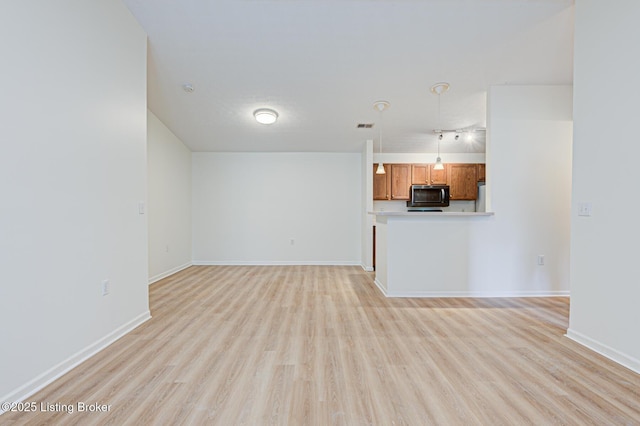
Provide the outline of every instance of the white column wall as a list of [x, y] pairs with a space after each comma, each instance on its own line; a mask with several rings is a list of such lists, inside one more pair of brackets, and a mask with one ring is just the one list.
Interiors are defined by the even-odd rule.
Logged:
[[[636, 54], [640, 31], [637, 23], [640, 18], [640, 3], [635, 0], [613, 0], [605, 2], [593, 0], [576, 1], [575, 29], [574, 102], [575, 133], [572, 206], [571, 269], [571, 307], [569, 336], [640, 373], [640, 286], [638, 282], [637, 242], [640, 237], [638, 214], [640, 203], [636, 173], [640, 151], [634, 126], [638, 119], [638, 98], [640, 94], [640, 56]], [[577, 216], [580, 203], [591, 203], [593, 214], [589, 217]]]
[[[572, 90], [570, 86], [493, 86], [489, 91], [488, 101], [486, 169], [487, 195], [487, 211], [495, 211], [495, 217], [475, 227], [469, 250], [474, 254], [469, 257], [470, 290], [490, 293], [520, 295], [566, 295], [569, 291], [569, 262], [572, 122]], [[544, 265], [538, 265], [538, 255], [544, 255]]]
[[[0, 158], [0, 267], [0, 323], [3, 329], [0, 356], [0, 401], [7, 402], [24, 398], [148, 318], [147, 253], [147, 218], [139, 212], [146, 199], [146, 35], [122, 3], [114, 0], [77, 1], [62, 0], [3, 1], [0, 7], [0, 50], [3, 56], [0, 71], [0, 139], [2, 147]], [[110, 294], [102, 296], [102, 280], [109, 280]]]

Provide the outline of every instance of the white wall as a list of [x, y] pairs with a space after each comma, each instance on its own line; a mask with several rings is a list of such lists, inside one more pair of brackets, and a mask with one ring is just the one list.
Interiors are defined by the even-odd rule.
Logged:
[[[572, 89], [568, 86], [498, 86], [490, 88], [488, 97], [487, 174], [487, 211], [495, 211], [495, 216], [473, 228], [474, 234], [469, 237], [471, 241], [469, 263], [470, 291], [484, 290], [487, 294], [536, 295], [569, 294], [570, 204], [571, 188], [572, 98]], [[544, 266], [537, 265], [537, 255], [544, 255]]]
[[191, 152], [152, 112], [148, 111], [148, 133], [147, 150], [148, 172], [148, 216], [149, 230], [148, 246], [149, 254], [149, 283], [154, 282], [191, 265], [192, 234], [191, 213]]
[[361, 153], [193, 153], [193, 258], [195, 264], [269, 264], [273, 263], [296, 264], [361, 264], [362, 168]]
[[[640, 18], [640, 3], [636, 0], [615, 0], [604, 2], [593, 0], [577, 1], [575, 19], [574, 104], [575, 134], [573, 179], [571, 257], [571, 308], [569, 336], [640, 373], [640, 286], [638, 282], [638, 256], [637, 243], [640, 238], [638, 183], [636, 177], [640, 155], [640, 147], [634, 126], [638, 119], [638, 99], [640, 92], [640, 57], [637, 53], [640, 30], [637, 23]], [[583, 202], [592, 203], [592, 217], [578, 217], [578, 205]]]
[[[0, 72], [0, 139], [3, 148], [0, 157], [0, 269], [2, 273], [0, 288], [0, 323], [3, 329], [0, 356], [0, 401], [13, 401], [25, 397], [75, 364], [148, 318], [147, 255], [147, 216], [139, 214], [139, 202], [146, 198], [146, 36], [124, 5], [117, 0], [75, 1], [4, 1], [0, 7], [0, 50], [3, 56]], [[101, 281], [110, 279], [110, 295], [101, 296]]]

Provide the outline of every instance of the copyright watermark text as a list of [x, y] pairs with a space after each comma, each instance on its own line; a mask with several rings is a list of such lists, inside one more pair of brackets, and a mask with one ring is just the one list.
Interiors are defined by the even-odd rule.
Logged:
[[106, 404], [95, 402], [58, 403], [42, 402], [3, 402], [0, 406], [2, 412], [46, 412], [59, 413], [59, 412], [71, 414], [84, 412], [99, 413], [109, 412], [111, 409], [111, 404]]

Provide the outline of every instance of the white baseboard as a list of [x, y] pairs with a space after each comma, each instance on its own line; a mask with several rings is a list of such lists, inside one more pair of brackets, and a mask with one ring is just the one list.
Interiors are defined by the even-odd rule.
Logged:
[[160, 274], [158, 274], [154, 276], [149, 278], [148, 283], [150, 285], [158, 281], [171, 275], [187, 268], [193, 265], [193, 263], [192, 262], [188, 262], [184, 264], [173, 268]]
[[[66, 373], [88, 359], [151, 318], [150, 312], [146, 311], [122, 326], [53, 367], [38, 376], [29, 382], [6, 395], [0, 397], [0, 402], [18, 402], [23, 401]], [[0, 410], [0, 415], [5, 411]]]
[[460, 291], [456, 292], [448, 291], [438, 291], [434, 292], [430, 291], [394, 292], [389, 292], [375, 276], [374, 283], [385, 297], [392, 298], [447, 298], [454, 297], [461, 298], [465, 297], [470, 298], [497, 298], [520, 297], [570, 297], [570, 291], [547, 291], [543, 292], [535, 291], [504, 291], [500, 292], [494, 291]]
[[[523, 291], [490, 291], [412, 291], [406, 292], [402, 291], [396, 292], [384, 292], [387, 297], [404, 298], [493, 298], [538, 297], [570, 297], [570, 291], [539, 292]], [[377, 283], [378, 287], [381, 286]]]
[[636, 359], [591, 338], [585, 335], [570, 329], [566, 332], [566, 337], [588, 348], [637, 373], [640, 374], [640, 360]]
[[315, 265], [326, 266], [359, 266], [361, 265], [360, 261], [284, 261], [234, 261], [230, 260], [220, 261], [210, 261], [196, 260], [191, 263], [198, 266], [267, 266], [271, 265], [278, 266], [287, 266], [310, 265], [317, 266]]
[[387, 294], [386, 290], [378, 280], [377, 277], [374, 279], [374, 283], [385, 297], [389, 297]]

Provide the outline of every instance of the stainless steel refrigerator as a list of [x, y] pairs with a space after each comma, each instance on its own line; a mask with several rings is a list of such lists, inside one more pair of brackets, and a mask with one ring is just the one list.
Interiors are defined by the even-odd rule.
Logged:
[[478, 212], [485, 212], [486, 210], [486, 187], [485, 182], [478, 182], [477, 193], [477, 197], [475, 205], [475, 211]]

